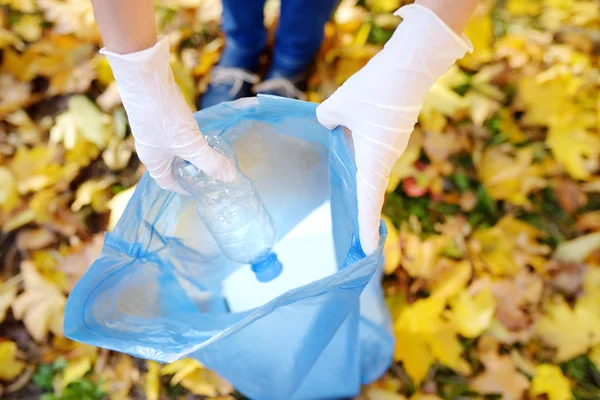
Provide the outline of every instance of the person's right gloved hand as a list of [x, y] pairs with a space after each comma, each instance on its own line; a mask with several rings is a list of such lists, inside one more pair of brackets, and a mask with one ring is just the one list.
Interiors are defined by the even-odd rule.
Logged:
[[235, 178], [237, 170], [229, 160], [209, 146], [200, 131], [192, 113], [174, 79], [169, 62], [169, 42], [163, 39], [150, 48], [130, 54], [118, 54], [102, 49], [101, 53], [107, 56], [124, 106], [135, 141], [136, 150], [139, 158], [146, 166], [150, 175], [161, 188], [185, 194], [176, 182], [172, 173], [172, 162], [176, 156], [188, 161], [207, 174], [223, 181], [230, 181]]
[[331, 130], [344, 125], [352, 134], [357, 172], [357, 190], [359, 233], [361, 244], [365, 253], [370, 254], [378, 247], [381, 212], [385, 193], [392, 168], [407, 146], [426, 94], [435, 81], [458, 59], [473, 48], [465, 36], [459, 36], [430, 9], [418, 4], [412, 4], [399, 9], [397, 13], [403, 20], [383, 49], [317, 108], [317, 118], [322, 125]]

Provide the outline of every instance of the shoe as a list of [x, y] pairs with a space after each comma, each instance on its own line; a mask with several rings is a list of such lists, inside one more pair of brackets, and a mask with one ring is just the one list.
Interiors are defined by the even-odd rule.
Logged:
[[259, 82], [259, 76], [247, 70], [239, 68], [225, 67], [215, 66], [211, 72], [211, 79], [207, 89], [200, 97], [199, 108], [204, 109], [221, 103], [235, 100], [245, 97], [253, 96], [252, 86]]
[[272, 68], [261, 83], [254, 85], [253, 90], [255, 93], [273, 95], [295, 99], [306, 100], [306, 96], [305, 92], [307, 88], [307, 82], [310, 75], [310, 69], [308, 69], [304, 72], [293, 76], [289, 76]]
[[199, 109], [204, 109], [225, 102], [236, 100], [243, 97], [253, 96], [252, 85], [258, 83], [260, 79], [255, 73], [258, 67], [260, 54], [263, 50], [255, 49], [246, 49], [236, 45], [233, 40], [228, 40], [219, 62], [211, 71], [211, 76], [209, 84], [206, 91], [202, 94], [199, 100]]

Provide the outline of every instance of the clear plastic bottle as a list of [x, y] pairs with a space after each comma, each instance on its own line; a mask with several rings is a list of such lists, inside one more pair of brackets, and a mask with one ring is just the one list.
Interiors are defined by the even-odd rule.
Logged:
[[198, 214], [227, 258], [250, 265], [259, 281], [267, 282], [277, 277], [282, 272], [282, 265], [272, 250], [276, 238], [276, 234], [273, 221], [252, 182], [240, 171], [235, 153], [231, 145], [223, 138], [213, 136], [206, 138], [210, 146], [230, 159], [238, 170], [236, 178], [231, 182], [223, 182], [207, 175], [187, 161], [176, 158], [173, 165], [176, 179], [180, 186], [190, 194], [195, 201]]

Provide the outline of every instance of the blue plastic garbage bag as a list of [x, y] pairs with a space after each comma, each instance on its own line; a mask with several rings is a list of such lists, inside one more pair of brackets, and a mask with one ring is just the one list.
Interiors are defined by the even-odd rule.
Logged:
[[255, 184], [274, 220], [279, 239], [323, 202], [330, 200], [337, 273], [289, 291], [258, 308], [238, 313], [229, 312], [220, 284], [233, 270], [245, 267], [225, 259], [196, 214], [191, 198], [161, 190], [147, 174], [143, 176], [113, 232], [107, 233], [101, 254], [71, 292], [66, 306], [64, 328], [66, 336], [74, 340], [161, 362], [169, 362], [185, 357], [196, 359], [232, 383], [240, 392], [253, 399], [333, 399], [353, 396], [359, 393], [361, 384], [369, 383], [383, 374], [392, 360], [393, 344], [390, 320], [380, 287], [383, 261], [382, 249], [386, 234], [385, 225], [381, 226], [381, 243], [375, 254], [365, 257], [358, 241], [355, 167], [342, 129], [330, 132], [317, 123], [314, 104], [270, 96], [262, 96], [219, 105], [196, 113], [196, 118], [203, 133], [222, 135], [234, 144], [241, 168]]

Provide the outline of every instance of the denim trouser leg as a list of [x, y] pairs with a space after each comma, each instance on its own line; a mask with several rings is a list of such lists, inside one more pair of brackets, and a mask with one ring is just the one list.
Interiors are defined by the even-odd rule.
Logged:
[[323, 38], [324, 26], [331, 16], [334, 9], [338, 5], [338, 0], [281, 0], [281, 13], [273, 57], [272, 70], [285, 76], [294, 76], [304, 72], [311, 63], [318, 50]]
[[237, 67], [246, 69], [251, 71], [255, 71], [258, 65], [258, 59], [265, 47], [267, 38], [267, 33], [264, 24], [264, 10], [265, 0], [222, 0], [223, 6], [223, 13], [222, 28], [226, 37], [225, 49], [222, 55], [219, 65], [226, 67]]

